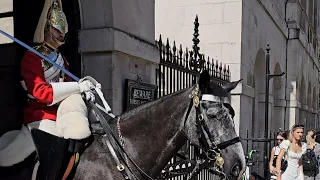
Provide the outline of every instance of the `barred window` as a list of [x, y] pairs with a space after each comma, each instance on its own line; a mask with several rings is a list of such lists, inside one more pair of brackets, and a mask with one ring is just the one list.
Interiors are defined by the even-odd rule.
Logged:
[[[13, 18], [13, 0], [0, 0], [0, 29], [13, 36], [14, 35]], [[12, 40], [2, 35], [0, 35], [0, 44], [10, 43], [14, 42]]]

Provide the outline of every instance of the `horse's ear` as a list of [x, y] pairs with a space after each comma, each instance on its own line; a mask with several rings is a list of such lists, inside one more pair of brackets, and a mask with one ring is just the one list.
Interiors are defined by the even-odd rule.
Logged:
[[207, 87], [207, 86], [210, 82], [210, 75], [208, 71], [207, 70], [203, 70], [205, 71], [202, 71], [200, 75], [199, 82], [198, 82], [200, 87]]
[[244, 79], [239, 79], [241, 80], [231, 82], [226, 84], [222, 85], [222, 88], [226, 90], [227, 92], [231, 92], [235, 87], [236, 89], [236, 86]]

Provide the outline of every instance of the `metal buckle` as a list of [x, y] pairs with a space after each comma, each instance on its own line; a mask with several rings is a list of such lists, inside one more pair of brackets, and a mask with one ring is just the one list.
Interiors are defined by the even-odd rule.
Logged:
[[117, 165], [117, 168], [120, 172], [124, 170], [124, 166], [122, 164], [118, 164], [120, 165]]
[[204, 119], [203, 115], [201, 114], [199, 114], [198, 117], [199, 121], [203, 121]]
[[200, 102], [199, 99], [198, 95], [199, 91], [199, 89], [198, 84], [196, 87], [189, 96], [189, 98], [192, 98], [193, 100], [193, 105], [196, 107], [198, 107]]

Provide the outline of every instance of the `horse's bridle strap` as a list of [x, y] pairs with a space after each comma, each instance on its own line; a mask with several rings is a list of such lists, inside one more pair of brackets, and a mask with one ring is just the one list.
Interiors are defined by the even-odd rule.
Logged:
[[238, 137], [236, 137], [232, 139], [221, 143], [216, 146], [221, 150], [227, 148], [227, 147], [236, 143], [240, 142], [240, 138]]
[[[196, 108], [196, 116], [197, 132], [199, 136], [199, 142], [205, 146], [203, 147], [208, 149], [212, 147], [210, 147], [214, 141], [213, 137], [209, 131], [209, 129], [207, 125], [204, 121], [204, 119], [200, 121], [198, 117], [202, 114], [201, 113], [199, 106], [194, 108]], [[232, 139], [221, 143], [215, 146], [220, 150], [227, 148], [227, 147], [236, 143], [240, 142], [240, 138], [238, 137], [236, 137]], [[191, 110], [193, 106], [193, 101], [191, 100], [188, 108], [187, 111], [184, 123], [184, 127], [185, 125]], [[212, 100], [210, 96], [208, 95], [201, 95], [205, 97], [200, 99], [205, 100]]]

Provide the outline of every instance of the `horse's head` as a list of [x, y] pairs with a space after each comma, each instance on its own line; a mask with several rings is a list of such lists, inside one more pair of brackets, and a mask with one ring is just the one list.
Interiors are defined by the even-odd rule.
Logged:
[[[193, 105], [195, 108], [190, 109], [185, 124], [185, 131], [188, 138], [192, 143], [198, 146], [208, 154], [207, 157], [215, 164], [215, 168], [222, 170], [227, 179], [237, 179], [241, 176], [241, 172], [245, 167], [245, 159], [242, 146], [235, 130], [235, 125], [233, 119], [235, 113], [230, 103], [230, 91], [235, 88], [240, 81], [234, 82], [224, 86], [221, 86], [213, 82], [210, 82], [210, 77], [209, 72], [205, 71], [201, 73], [198, 85], [193, 91], [191, 96], [193, 99]], [[200, 99], [197, 107], [197, 97]]]

